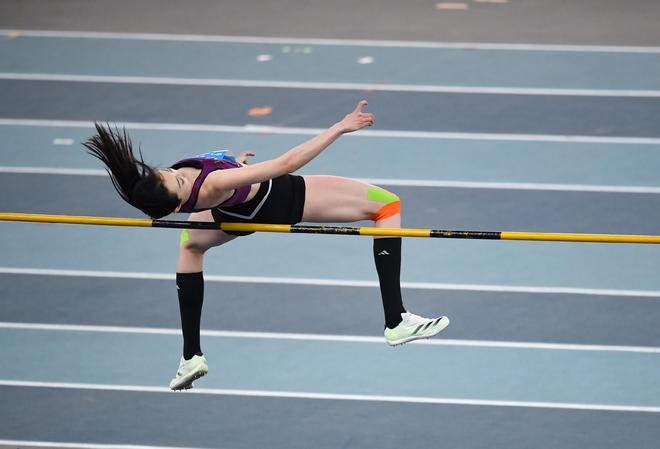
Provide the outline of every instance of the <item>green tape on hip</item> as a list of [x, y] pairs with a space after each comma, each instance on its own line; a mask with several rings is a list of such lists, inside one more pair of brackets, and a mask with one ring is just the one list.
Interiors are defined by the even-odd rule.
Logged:
[[187, 242], [190, 238], [189, 233], [187, 229], [186, 229], [182, 231], [180, 237], [180, 246], [181, 246]]
[[374, 201], [387, 204], [400, 200], [398, 196], [394, 194], [383, 189], [371, 187], [368, 190], [368, 198], [370, 201]]

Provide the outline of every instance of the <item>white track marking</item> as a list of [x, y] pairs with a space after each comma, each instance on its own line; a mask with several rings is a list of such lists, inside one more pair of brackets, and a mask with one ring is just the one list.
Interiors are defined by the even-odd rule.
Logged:
[[392, 179], [362, 178], [361, 180], [365, 182], [378, 185], [395, 186], [426, 187], [462, 188], [471, 189], [533, 190], [562, 191], [596, 192], [611, 193], [641, 193], [656, 194], [660, 193], [660, 187], [648, 186], [627, 186], [605, 185], [560, 184], [550, 183], [495, 182], [451, 181], [453, 180], [426, 180]]
[[65, 168], [35, 167], [22, 167], [0, 166], [0, 173], [19, 174], [59, 175], [74, 176], [108, 176], [108, 173], [102, 169], [87, 169]]
[[[415, 289], [515, 293], [555, 294], [609, 296], [660, 298], [660, 291], [656, 290], [597, 289], [589, 288], [524, 286], [439, 283], [411, 282], [401, 282], [402, 288]], [[378, 281], [302, 278], [241, 276], [228, 276], [205, 274], [205, 280], [211, 282], [271, 284], [304, 285], [346, 287], [379, 288]], [[115, 271], [74, 270], [0, 267], [0, 274], [13, 274], [76, 277], [90, 277], [132, 279], [162, 280], [175, 281], [175, 273], [113, 272]]]
[[200, 449], [198, 448], [185, 447], [163, 446], [137, 445], [129, 444], [107, 444], [89, 443], [67, 442], [32, 441], [26, 440], [0, 440], [0, 445], [5, 446], [13, 446], [17, 448], [34, 447], [40, 447], [58, 449], [62, 448], [65, 449]]
[[[611, 345], [577, 344], [530, 342], [497, 341], [483, 340], [446, 339], [442, 338], [411, 342], [410, 344], [447, 346], [480, 347], [518, 349], [562, 350], [608, 352], [649, 353], [660, 353], [660, 347]], [[384, 344], [384, 337], [364, 336], [292, 333], [206, 330], [202, 330], [201, 335], [208, 337], [304, 341], [321, 341]], [[19, 329], [65, 331], [119, 333], [171, 335], [181, 335], [180, 329], [166, 328], [88, 325], [9, 322], [8, 322], [0, 322], [0, 329]]]
[[443, 49], [464, 49], [526, 51], [585, 52], [630, 53], [660, 53], [660, 47], [654, 46], [623, 46], [601, 45], [565, 45], [543, 44], [513, 43], [446, 42], [395, 40], [339, 39], [244, 36], [201, 35], [185, 34], [145, 33], [92, 32], [8, 29], [0, 29], [0, 34], [28, 37], [45, 37], [89, 39], [126, 39], [160, 41], [218, 42], [235, 43], [317, 45], [416, 48]]
[[0, 73], [0, 79], [8, 80], [101, 83], [165, 85], [238, 87], [335, 90], [383, 91], [394, 92], [443, 93], [519, 95], [572, 96], [638, 97], [660, 97], [660, 90], [575, 89], [543, 88], [524, 88], [469, 86], [393, 84], [338, 83], [322, 82], [217, 79], [129, 76], [55, 74], [11, 73]]
[[360, 57], [355, 61], [359, 64], [365, 65], [368, 64], [372, 64], [375, 60], [376, 59], [370, 56], [363, 56], [365, 57]]
[[[369, 395], [282, 391], [227, 389], [203, 388], [195, 388], [184, 392], [188, 394], [220, 395], [279, 398], [357, 401], [454, 405], [492, 406], [507, 407], [536, 408], [606, 411], [660, 413], [660, 407], [650, 406], [619, 405], [601, 404], [516, 401], [470, 399], [425, 397], [403, 396]], [[137, 392], [177, 394], [166, 387], [127, 385], [50, 382], [7, 380], [0, 380], [0, 386], [49, 388]]]
[[[426, 187], [501, 190], [527, 190], [550, 191], [565, 191], [603, 193], [627, 193], [650, 194], [660, 194], [660, 187], [644, 186], [618, 186], [596, 185], [560, 184], [540, 183], [492, 182], [481, 182], [438, 180], [421, 180], [374, 178], [356, 178], [357, 180], [371, 184], [386, 186]], [[0, 166], [0, 173], [79, 176], [109, 176], [104, 169], [85, 169], [65, 168]]]
[[[348, 138], [357, 137], [412, 138], [431, 139], [487, 140], [500, 141], [526, 141], [572, 143], [629, 144], [654, 145], [660, 145], [660, 138], [613, 136], [609, 137], [595, 136], [552, 135], [530, 134], [478, 133], [388, 130], [363, 130], [343, 136]], [[242, 126], [224, 125], [127, 122], [113, 122], [114, 125], [128, 129], [179, 131], [269, 134], [298, 135], [316, 135], [326, 130], [321, 128], [296, 128], [257, 125], [247, 124]], [[56, 120], [24, 119], [6, 119], [0, 119], [0, 126], [73, 127], [94, 129], [94, 123], [90, 121]]]
[[75, 143], [73, 139], [67, 138], [56, 138], [51, 142], [55, 145], [72, 145]]

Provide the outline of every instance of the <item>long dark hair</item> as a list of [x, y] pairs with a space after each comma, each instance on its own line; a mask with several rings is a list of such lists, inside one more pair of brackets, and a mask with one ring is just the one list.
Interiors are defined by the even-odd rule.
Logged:
[[166, 189], [161, 179], [153, 168], [144, 163], [141, 151], [139, 149], [139, 160], [134, 154], [131, 141], [125, 130], [111, 129], [109, 125], [105, 127], [98, 123], [94, 123], [97, 133], [82, 144], [90, 154], [103, 162], [115, 188], [121, 197], [128, 203], [154, 218], [160, 218], [173, 212], [179, 204], [177, 196]]

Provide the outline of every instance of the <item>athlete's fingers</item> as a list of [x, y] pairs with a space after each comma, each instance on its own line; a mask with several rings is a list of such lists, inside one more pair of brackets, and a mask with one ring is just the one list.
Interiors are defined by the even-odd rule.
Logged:
[[364, 99], [360, 101], [356, 107], [354, 112], [361, 113], [363, 108], [368, 104], [366, 100], [364, 100]]

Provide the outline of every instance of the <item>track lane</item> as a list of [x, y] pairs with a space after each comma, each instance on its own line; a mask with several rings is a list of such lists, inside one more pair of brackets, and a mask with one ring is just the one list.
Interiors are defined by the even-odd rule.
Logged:
[[[11, 73], [165, 77], [196, 79], [263, 80], [272, 81], [387, 84], [413, 86], [425, 85], [568, 89], [588, 90], [611, 89], [615, 91], [660, 89], [660, 79], [649, 75], [660, 73], [660, 53], [599, 52], [483, 50], [468, 49], [317, 45], [313, 43], [286, 44], [129, 39], [104, 39], [61, 37], [36, 37], [23, 32], [18, 39], [0, 39], [0, 72]], [[357, 62], [368, 55], [373, 62], [366, 64]], [[267, 55], [271, 58], [259, 63], [259, 55]], [[122, 59], [123, 65], [116, 65], [116, 59]]]
[[[240, 125], [251, 124], [325, 128], [344, 116], [361, 97], [369, 100], [371, 111], [384, 111], [378, 115], [378, 128], [400, 130], [606, 136], [660, 137], [654, 117], [660, 114], [660, 98], [632, 98], [473, 94], [445, 94], [317, 90], [305, 89], [175, 86], [136, 84], [16, 81], [1, 80], [0, 85], [0, 117], [13, 118], [118, 121]], [[250, 117], [246, 114], [252, 107], [270, 106], [274, 112], [266, 117]]]
[[[443, 334], [443, 338], [457, 339], [637, 346], [660, 346], [660, 330], [656, 327], [659, 298], [643, 298], [587, 295], [440, 291], [405, 289], [404, 296], [408, 309], [421, 315], [447, 314], [454, 323]], [[382, 319], [381, 300], [377, 288], [206, 282], [203, 318], [203, 329], [233, 331], [372, 336], [381, 337]], [[165, 328], [178, 328], [180, 324], [173, 281], [0, 274], [0, 284], [5, 286], [3, 314], [3, 321], [19, 322]]]
[[[476, 182], [508, 182], [589, 185], [639, 186], [660, 186], [656, 168], [660, 163], [660, 145], [608, 144], [557, 142], [531, 142], [390, 137], [379, 137], [349, 134], [333, 144], [322, 156], [314, 160], [299, 172], [305, 174], [328, 174], [358, 178], [373, 178], [419, 180], [442, 180]], [[256, 151], [255, 161], [270, 159], [309, 139], [309, 135], [286, 135], [245, 131], [241, 133], [161, 130], [128, 130], [136, 147], [140, 146], [147, 162], [157, 165], [164, 165], [210, 148], [227, 148], [236, 153], [247, 150]], [[100, 169], [99, 162], [83, 153], [80, 143], [93, 134], [92, 127], [68, 127], [0, 125], [0, 132], [7, 137], [0, 144], [0, 167]], [[388, 163], [377, 163], [385, 158]]]
[[[654, 380], [660, 373], [660, 361], [657, 354], [593, 351], [424, 345], [409, 345], [395, 350], [384, 344], [349, 342], [260, 339], [233, 337], [206, 337], [205, 354], [212, 370], [197, 386], [207, 388], [360, 395], [449, 398], [485, 401], [509, 401], [653, 407], [660, 411], [660, 388]], [[0, 355], [6, 360], [24, 359], [26, 363], [6, 365], [0, 370], [0, 379], [11, 380], [149, 386], [163, 387], [170, 379], [162, 377], [176, 367], [180, 345], [180, 336], [172, 335], [25, 329], [0, 329], [0, 339], [13, 342], [0, 349]], [[425, 369], [406, 371], [405, 382], [401, 382], [401, 367], [417, 366], [423, 359]], [[101, 354], [105, 356], [81, 363], [80, 354]], [[260, 367], [268, 366], [267, 375]]]
[[[25, 435], [31, 435], [31, 440], [127, 444], [145, 444], [181, 447], [307, 449], [313, 439], [315, 448], [358, 447], [392, 449], [408, 444], [412, 434], [420, 445], [435, 446], [439, 441], [450, 446], [470, 449], [488, 446], [507, 447], [529, 447], [542, 446], [549, 449], [576, 447], [592, 449], [613, 449], [623, 447], [654, 449], [654, 443], [660, 436], [656, 416], [652, 414], [463, 406], [450, 406], [290, 399], [94, 391], [78, 391], [37, 388], [0, 387], [0, 392], [5, 400], [0, 403], [0, 415], [8, 417], [1, 438], [25, 440]], [[162, 424], [171, 422], [173, 415], [180, 417], [177, 426]], [[70, 413], [52, 413], [53, 409], [66, 410]], [[84, 418], [71, 421], [70, 414]], [[112, 417], [112, 425], [108, 425], [108, 417]], [[182, 433], [181, 428], [191, 429]]]

